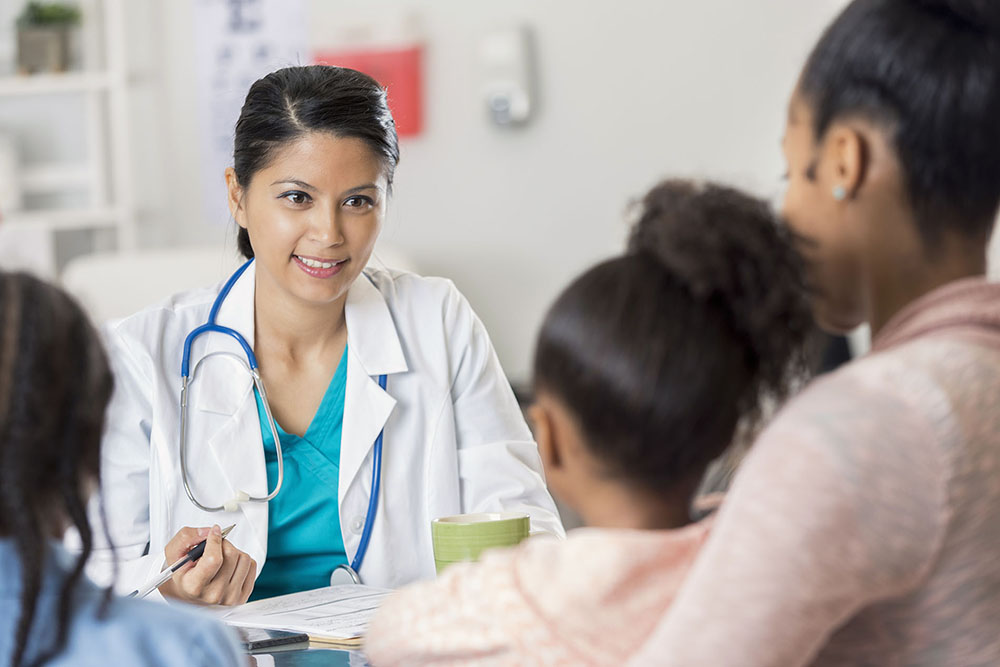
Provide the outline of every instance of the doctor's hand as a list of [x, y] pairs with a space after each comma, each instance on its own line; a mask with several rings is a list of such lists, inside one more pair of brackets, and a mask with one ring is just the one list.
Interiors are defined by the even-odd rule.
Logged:
[[197, 561], [185, 564], [172, 577], [158, 589], [164, 596], [190, 603], [208, 605], [237, 605], [246, 602], [254, 587], [257, 564], [249, 555], [239, 550], [230, 542], [222, 538], [220, 528], [217, 524], [211, 528], [199, 528], [185, 527], [178, 531], [165, 547], [164, 551], [168, 565], [180, 559], [202, 540], [206, 541], [204, 553]]

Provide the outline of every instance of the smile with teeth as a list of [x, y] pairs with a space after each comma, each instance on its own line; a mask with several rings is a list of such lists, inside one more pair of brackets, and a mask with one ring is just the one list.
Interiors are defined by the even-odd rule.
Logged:
[[319, 269], [329, 269], [343, 262], [345, 260], [335, 261], [320, 261], [296, 255], [294, 257], [307, 266]]

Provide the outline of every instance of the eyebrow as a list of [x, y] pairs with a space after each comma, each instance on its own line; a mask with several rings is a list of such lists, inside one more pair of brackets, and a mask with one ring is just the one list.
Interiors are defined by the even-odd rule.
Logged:
[[[271, 186], [282, 184], [292, 184], [307, 190], [318, 191], [318, 189], [308, 183], [295, 179], [289, 178], [287, 179], [280, 179], [272, 183]], [[374, 183], [363, 184], [349, 189], [341, 194], [346, 195], [372, 189], [381, 191], [381, 187]]]
[[288, 178], [290, 179], [280, 179], [272, 183], [271, 185], [287, 184], [291, 184], [295, 185], [304, 189], [316, 191], [318, 189], [313, 186], [305, 182], [294, 179]]
[[343, 193], [344, 195], [351, 194], [367, 190], [373, 189], [381, 192], [381, 188], [377, 184], [373, 183], [367, 184], [355, 187], [348, 190]]

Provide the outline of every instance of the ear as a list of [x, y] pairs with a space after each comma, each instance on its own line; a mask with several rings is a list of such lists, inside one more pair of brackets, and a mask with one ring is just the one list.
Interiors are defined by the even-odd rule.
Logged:
[[231, 215], [240, 227], [246, 228], [247, 226], [244, 214], [243, 201], [244, 189], [238, 182], [234, 168], [228, 166], [225, 171], [225, 178], [227, 189], [227, 202]]
[[528, 416], [531, 422], [540, 457], [547, 475], [552, 471], [559, 469], [562, 465], [562, 458], [560, 454], [551, 413], [542, 405], [536, 402], [528, 408]]
[[847, 124], [836, 123], [828, 130], [825, 146], [829, 168], [826, 179], [835, 193], [840, 192], [841, 196], [833, 195], [839, 199], [852, 199], [864, 184], [868, 171], [870, 156], [868, 148], [868, 140], [864, 133], [857, 128]]

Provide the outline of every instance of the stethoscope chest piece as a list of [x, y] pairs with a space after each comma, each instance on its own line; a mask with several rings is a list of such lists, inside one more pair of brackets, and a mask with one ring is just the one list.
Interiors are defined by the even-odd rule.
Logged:
[[361, 579], [357, 572], [349, 565], [345, 564], [341, 564], [336, 567], [330, 575], [330, 586], [357, 584], [361, 584]]

